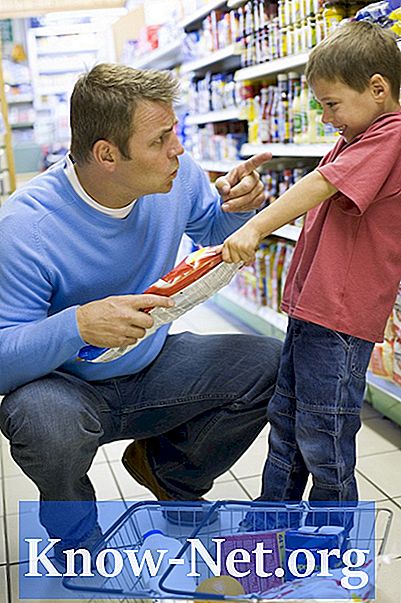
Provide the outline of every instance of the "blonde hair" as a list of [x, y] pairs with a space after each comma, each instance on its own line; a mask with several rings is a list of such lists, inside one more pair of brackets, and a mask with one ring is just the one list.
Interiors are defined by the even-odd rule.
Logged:
[[116, 145], [124, 158], [129, 159], [128, 142], [134, 131], [134, 114], [139, 101], [150, 101], [172, 103], [178, 99], [179, 91], [179, 84], [170, 72], [153, 70], [138, 70], [123, 65], [103, 63], [97, 65], [90, 71], [79, 78], [74, 87], [71, 98], [70, 120], [72, 133], [71, 152], [74, 159], [77, 163], [84, 163], [90, 161], [92, 148], [96, 141], [102, 139], [108, 140]]
[[401, 52], [397, 45], [395, 36], [390, 31], [370, 22], [355, 22], [346, 23], [340, 26], [313, 49], [309, 57], [305, 73], [308, 82], [311, 86], [316, 79], [338, 80], [359, 92], [363, 92], [367, 87], [373, 74], [381, 74], [388, 82], [390, 86], [392, 97], [398, 101], [400, 93], [401, 75]]

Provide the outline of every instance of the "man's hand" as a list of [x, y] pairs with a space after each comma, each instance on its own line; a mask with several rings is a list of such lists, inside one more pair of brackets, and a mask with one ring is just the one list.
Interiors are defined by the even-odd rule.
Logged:
[[223, 200], [222, 209], [227, 212], [237, 212], [248, 211], [259, 208], [265, 201], [265, 195], [263, 183], [261, 182], [259, 174], [256, 170], [263, 164], [271, 160], [273, 154], [265, 152], [254, 156], [234, 168], [227, 174], [217, 179], [215, 185]]
[[111, 296], [103, 299], [91, 302], [81, 306], [77, 310], [77, 318], [79, 331], [82, 338], [86, 343], [100, 347], [115, 347], [131, 345], [136, 343], [138, 339], [144, 337], [146, 330], [153, 325], [153, 318], [142, 310], [151, 307], [174, 307], [174, 301], [167, 297], [157, 295], [143, 294], [137, 295]]

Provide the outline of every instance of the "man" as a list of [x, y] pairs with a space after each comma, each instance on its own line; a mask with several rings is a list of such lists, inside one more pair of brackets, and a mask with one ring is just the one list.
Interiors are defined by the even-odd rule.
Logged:
[[167, 325], [118, 360], [98, 364], [77, 361], [77, 353], [84, 344], [113, 347], [135, 343], [152, 324], [152, 318], [142, 310], [151, 306], [167, 306], [172, 302], [165, 297], [140, 293], [173, 267], [181, 238], [186, 233], [201, 245], [218, 244], [248, 219], [265, 198], [256, 168], [271, 157], [265, 153], [242, 164], [217, 182], [218, 192], [211, 187], [204, 173], [185, 152], [175, 133], [176, 117], [172, 105], [178, 94], [177, 83], [168, 72], [138, 71], [121, 65], [100, 64], [77, 81], [71, 99], [71, 154], [13, 194], [1, 211], [0, 363], [1, 369], [0, 388], [6, 395], [0, 409], [0, 428], [10, 441], [12, 457], [40, 489], [41, 501], [84, 501], [65, 524], [43, 507], [40, 518], [46, 529], [69, 545], [86, 540], [96, 529], [95, 493], [87, 474], [99, 445], [121, 439], [134, 439], [124, 454], [123, 465], [138, 482], [147, 486], [159, 500], [190, 500], [203, 498], [217, 476], [225, 472], [247, 449], [266, 423], [266, 409], [275, 384], [280, 348], [278, 340], [247, 335], [167, 335]]

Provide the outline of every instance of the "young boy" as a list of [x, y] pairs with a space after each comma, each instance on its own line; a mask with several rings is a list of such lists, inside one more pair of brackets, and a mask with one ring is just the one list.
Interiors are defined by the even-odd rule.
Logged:
[[382, 340], [387, 318], [392, 308], [401, 276], [401, 113], [399, 101], [401, 70], [401, 53], [392, 35], [378, 26], [365, 22], [350, 22], [341, 27], [312, 51], [306, 69], [307, 80], [323, 109], [322, 121], [333, 125], [341, 135], [333, 149], [323, 158], [318, 167], [227, 239], [223, 248], [223, 260], [230, 262], [252, 262], [260, 242], [277, 228], [308, 211], [305, 224], [296, 247], [284, 290], [282, 309], [290, 316], [276, 390], [268, 406], [268, 414], [271, 426], [268, 457], [264, 469], [261, 499], [271, 501], [294, 501], [302, 499], [309, 472], [314, 480], [309, 500], [335, 502], [358, 501], [358, 494], [354, 471], [356, 457], [355, 438], [360, 426], [360, 410], [365, 390], [365, 375], [374, 343]]

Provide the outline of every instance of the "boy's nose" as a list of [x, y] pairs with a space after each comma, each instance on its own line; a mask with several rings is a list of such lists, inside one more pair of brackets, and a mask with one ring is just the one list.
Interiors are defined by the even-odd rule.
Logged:
[[323, 124], [331, 123], [330, 122], [330, 118], [329, 120], [328, 112], [325, 110], [323, 110], [323, 112], [321, 116], [321, 120]]

